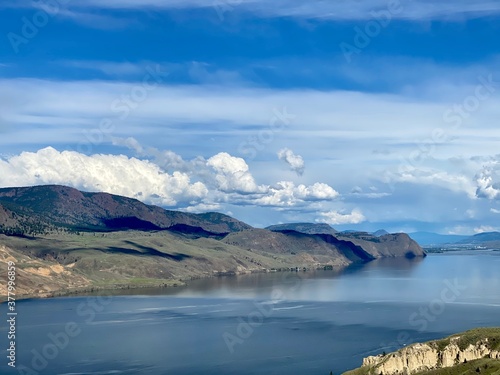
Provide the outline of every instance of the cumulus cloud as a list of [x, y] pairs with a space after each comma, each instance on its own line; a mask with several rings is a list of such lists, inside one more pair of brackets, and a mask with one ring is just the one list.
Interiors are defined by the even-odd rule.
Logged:
[[[202, 156], [186, 162], [178, 155], [170, 151], [162, 151], [145, 147], [133, 138], [114, 140], [115, 145], [125, 146], [134, 150], [137, 154], [153, 156], [151, 161], [122, 155], [87, 155], [72, 151], [60, 152], [50, 147], [34, 152], [26, 152], [0, 161], [0, 187], [13, 186], [25, 186], [49, 184], [62, 184], [88, 191], [100, 191], [135, 198], [147, 203], [178, 208], [190, 212], [223, 211], [226, 204], [262, 206], [284, 208], [312, 206], [316, 202], [330, 201], [338, 197], [339, 193], [327, 184], [318, 182], [308, 186], [301, 184], [297, 186], [292, 182], [282, 181], [271, 185], [257, 184], [246, 162], [242, 159], [223, 152], [217, 154], [206, 160]], [[167, 168], [178, 167], [184, 171], [174, 170], [170, 173]]]
[[495, 181], [494, 176], [499, 173], [492, 167], [485, 167], [481, 172], [476, 175], [476, 185], [477, 183], [476, 196], [479, 198], [484, 198], [492, 200], [499, 199], [500, 197], [500, 183]]
[[205, 165], [205, 160], [201, 158], [197, 158], [191, 161], [185, 161], [181, 156], [170, 150], [162, 150], [152, 147], [144, 146], [136, 139], [132, 137], [125, 138], [117, 137], [111, 137], [112, 144], [116, 146], [122, 146], [134, 151], [138, 157], [145, 157], [150, 159], [156, 164], [167, 171], [179, 171], [189, 173], [196, 171], [199, 171], [200, 163]]
[[332, 225], [354, 224], [358, 224], [365, 221], [366, 219], [361, 210], [357, 209], [353, 209], [350, 213], [345, 213], [337, 211], [331, 210], [333, 211], [324, 212], [320, 214], [321, 218], [317, 219], [316, 222], [320, 222], [325, 223]]
[[293, 206], [307, 201], [322, 200], [332, 200], [340, 195], [330, 186], [324, 183], [318, 183], [308, 186], [302, 184], [297, 186], [293, 183], [288, 181], [282, 181], [273, 185], [257, 184], [245, 160], [231, 155], [225, 152], [218, 153], [207, 160], [200, 156], [192, 160], [186, 161], [170, 150], [161, 151], [155, 148], [142, 146], [135, 138], [113, 138], [114, 144], [127, 147], [136, 152], [138, 156], [150, 157], [154, 163], [169, 171], [173, 167], [199, 179], [208, 187], [213, 190], [210, 194], [213, 200], [223, 200], [227, 202], [235, 202], [239, 203], [281, 207], [286, 206]]
[[215, 178], [219, 189], [226, 192], [256, 193], [260, 190], [250, 172], [247, 163], [241, 158], [232, 156], [225, 152], [221, 152], [207, 160], [207, 165], [212, 168], [216, 174]]
[[291, 170], [295, 171], [299, 176], [303, 174], [304, 173], [305, 165], [304, 161], [302, 157], [302, 156], [294, 154], [293, 151], [287, 148], [283, 148], [285, 149], [281, 149], [278, 153], [278, 157], [281, 161], [282, 160], [288, 164]]
[[196, 205], [190, 206], [182, 210], [191, 213], [197, 213], [212, 212], [221, 211], [222, 207], [220, 204], [211, 204], [201, 203]]
[[266, 206], [287, 207], [291, 207], [304, 202], [322, 200], [331, 200], [337, 198], [340, 194], [328, 185], [323, 183], [316, 183], [310, 186], [308, 186], [301, 184], [297, 186], [292, 182], [286, 181], [281, 181], [274, 186], [268, 187], [266, 195], [255, 200], [255, 204]]
[[95, 155], [89, 156], [73, 151], [65, 151], [61, 152], [49, 147], [35, 153], [29, 152], [24, 152], [5, 161], [0, 160], [0, 186], [23, 186], [49, 184], [63, 184], [89, 191], [101, 191], [139, 199], [145, 202], [167, 206], [175, 206], [180, 202], [200, 199], [206, 196], [208, 191], [205, 185], [200, 182], [191, 183], [190, 178], [187, 174], [179, 172], [169, 174], [165, 172], [155, 164], [150, 162], [120, 155]]

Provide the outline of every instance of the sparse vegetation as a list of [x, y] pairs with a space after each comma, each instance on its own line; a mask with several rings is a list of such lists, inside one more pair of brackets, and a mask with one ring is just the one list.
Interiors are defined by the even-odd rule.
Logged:
[[416, 374], [417, 375], [459, 375], [476, 374], [478, 373], [484, 375], [500, 375], [500, 361], [493, 359], [486, 358], [482, 359], [466, 362], [453, 367], [433, 370]]
[[92, 287], [132, 287], [171, 284], [195, 278], [254, 272], [326, 268], [331, 269], [386, 256], [404, 256], [410, 253], [416, 256], [426, 256], [421, 248], [404, 234], [375, 237], [367, 233], [353, 234], [349, 237], [336, 237], [334, 228], [325, 235], [325, 225], [299, 224], [309, 231], [320, 231], [316, 234], [291, 231], [284, 233], [254, 228], [229, 216], [218, 213], [193, 214], [166, 210], [159, 207], [146, 205], [137, 200], [103, 193], [86, 193], [68, 187], [53, 185], [19, 188], [0, 188], [0, 242], [19, 254], [71, 268], [70, 274], [84, 276]]
[[[500, 351], [500, 328], [492, 328], [477, 328], [442, 339], [428, 342], [430, 346], [435, 348], [439, 351], [443, 351], [450, 343], [455, 342], [462, 351], [471, 345], [476, 345], [481, 342], [492, 350]], [[489, 375], [500, 375], [500, 363], [499, 359], [483, 358], [477, 360], [467, 361], [452, 367], [438, 369], [417, 373], [414, 375], [462, 375], [475, 373], [479, 373]], [[378, 375], [376, 366], [372, 367], [365, 366], [346, 372], [345, 375]], [[382, 356], [386, 356], [385, 351]], [[391, 356], [390, 352], [387, 356]]]

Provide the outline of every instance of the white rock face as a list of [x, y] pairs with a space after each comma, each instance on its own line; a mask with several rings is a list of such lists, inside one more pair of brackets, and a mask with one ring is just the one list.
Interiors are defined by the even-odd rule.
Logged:
[[368, 357], [363, 360], [363, 367], [370, 367], [374, 370], [373, 373], [379, 375], [409, 375], [438, 368], [449, 367], [468, 361], [484, 358], [489, 358], [500, 359], [500, 352], [489, 348], [487, 339], [478, 342], [474, 345], [470, 345], [461, 351], [457, 343], [459, 337], [453, 337], [447, 346], [439, 351], [436, 345], [426, 344], [414, 344], [407, 347], [396, 352], [385, 355], [372, 356]]

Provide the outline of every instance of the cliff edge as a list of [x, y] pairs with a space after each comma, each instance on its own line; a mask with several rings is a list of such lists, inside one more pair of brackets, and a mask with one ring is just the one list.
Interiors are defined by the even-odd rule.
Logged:
[[[444, 339], [410, 345], [393, 353], [367, 357], [363, 361], [362, 367], [345, 373], [343, 375], [362, 375], [366, 374], [387, 375], [439, 374], [439, 370], [462, 367], [466, 364], [479, 360], [488, 359], [500, 364], [500, 328], [480, 328], [458, 334]], [[451, 374], [450, 370], [442, 373]], [[456, 373], [470, 373], [466, 371]]]

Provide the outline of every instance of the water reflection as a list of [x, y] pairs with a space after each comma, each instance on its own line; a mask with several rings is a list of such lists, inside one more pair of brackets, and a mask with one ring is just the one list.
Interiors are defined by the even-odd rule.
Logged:
[[[467, 286], [456, 301], [463, 303], [475, 303], [480, 295], [482, 301], [500, 303], [500, 275], [497, 264], [500, 259], [500, 252], [457, 252], [441, 254], [432, 254], [425, 258], [387, 258], [375, 260], [364, 264], [355, 264], [345, 268], [312, 271], [261, 273], [233, 276], [224, 276], [189, 281], [187, 286], [172, 288], [155, 288], [112, 291], [106, 294], [115, 295], [124, 295], [173, 296], [187, 298], [213, 298], [271, 300], [277, 290], [284, 300], [336, 302], [342, 301], [361, 302], [406, 302], [421, 303], [438, 298], [447, 281], [455, 281]], [[100, 292], [93, 294], [104, 294]]]
[[[381, 287], [373, 284], [377, 277], [389, 278], [394, 277], [410, 277], [413, 270], [417, 270], [421, 263], [425, 262], [425, 258], [384, 258], [361, 264], [354, 264], [347, 267], [340, 267], [327, 270], [288, 271], [229, 276], [222, 276], [189, 281], [186, 286], [171, 288], [144, 288], [138, 289], [109, 291], [104, 294], [109, 295], [167, 295], [183, 297], [198, 297], [272, 299], [272, 293], [278, 291], [283, 295], [283, 299], [292, 300], [307, 300], [330, 301], [344, 300], [346, 296], [356, 293], [353, 287], [359, 288], [359, 292], [364, 293], [370, 284], [375, 288]], [[348, 280], [350, 286], [345, 285], [343, 279]], [[102, 294], [104, 292], [95, 292], [90, 295]]]

